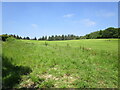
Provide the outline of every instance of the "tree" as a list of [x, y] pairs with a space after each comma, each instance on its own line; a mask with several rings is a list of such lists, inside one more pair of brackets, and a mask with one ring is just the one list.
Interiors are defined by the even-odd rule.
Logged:
[[6, 34], [4, 34], [0, 36], [2, 40], [2, 41], [6, 41], [8, 37], [9, 39], [10, 36]]
[[51, 41], [52, 40], [50, 36], [48, 37], [48, 41]]
[[93, 32], [89, 34], [85, 34], [87, 35], [80, 37], [83, 38], [91, 39], [104, 38], [118, 38], [118, 29], [120, 28], [116, 28], [111, 27], [107, 28], [107, 29], [94, 32]]
[[16, 38], [16, 35], [14, 33], [13, 37]]
[[25, 37], [22, 39], [27, 39]]
[[28, 37], [25, 38], [28, 40], [30, 40], [30, 38]]
[[22, 39], [21, 35], [19, 38]]
[[42, 40], [42, 38], [37, 39], [40, 40]]
[[63, 34], [61, 40], [65, 40], [64, 36]]
[[37, 40], [36, 36], [35, 38], [31, 39], [33, 40]]
[[51, 40], [55, 40], [55, 38], [53, 34], [51, 37]]
[[17, 35], [16, 39], [19, 39], [19, 36]]
[[44, 40], [45, 39], [44, 36], [40, 39]]
[[47, 40], [47, 36], [46, 37], [45, 35], [44, 40]]

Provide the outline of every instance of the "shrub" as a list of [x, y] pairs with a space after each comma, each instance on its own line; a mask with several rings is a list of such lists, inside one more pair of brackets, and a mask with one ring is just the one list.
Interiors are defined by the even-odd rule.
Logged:
[[45, 46], [48, 46], [48, 44], [49, 43], [45, 42]]
[[4, 34], [0, 36], [2, 40], [2, 41], [6, 41], [6, 39], [10, 37], [9, 35], [5, 34]]
[[10, 37], [5, 40], [10, 42], [12, 41], [15, 41], [16, 39], [12, 37]]

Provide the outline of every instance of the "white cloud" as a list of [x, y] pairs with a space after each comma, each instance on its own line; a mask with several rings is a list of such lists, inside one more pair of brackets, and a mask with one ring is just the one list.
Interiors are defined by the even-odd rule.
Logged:
[[115, 15], [115, 13], [111, 12], [107, 12], [103, 14], [102, 15], [102, 16], [107, 17], [111, 17]]
[[67, 14], [62, 17], [68, 18], [72, 17], [76, 14]]
[[33, 28], [37, 28], [39, 26], [36, 24], [32, 24], [31, 25]]
[[96, 24], [96, 22], [88, 18], [79, 20], [72, 21], [72, 22], [80, 25], [89, 27], [97, 25]]
[[96, 22], [89, 19], [83, 19], [82, 22], [85, 26], [92, 26], [96, 25]]
[[115, 12], [113, 12], [105, 10], [100, 10], [96, 12], [97, 16], [108, 17], [110, 17], [115, 16]]

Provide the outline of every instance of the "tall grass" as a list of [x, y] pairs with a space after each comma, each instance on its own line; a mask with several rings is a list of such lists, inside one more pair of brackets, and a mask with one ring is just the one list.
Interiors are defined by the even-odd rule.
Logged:
[[[33, 88], [49, 88], [53, 87], [58, 88], [117, 88], [118, 76], [118, 41], [117, 39], [113, 39], [107, 40], [109, 39], [89, 39], [87, 40], [81, 40], [51, 41], [44, 41], [24, 40], [18, 40], [3, 42], [3, 53], [2, 53], [4, 57], [8, 58], [8, 60], [12, 65], [20, 67], [26, 67], [30, 68], [31, 72], [28, 73], [30, 74], [25, 75], [23, 74], [19, 77], [21, 78], [19, 82], [15, 82], [17, 83], [11, 86], [13, 87], [22, 88], [24, 87]], [[4, 62], [3, 67], [6, 66]], [[6, 76], [2, 79], [5, 80]], [[13, 68], [13, 72], [15, 72]]]

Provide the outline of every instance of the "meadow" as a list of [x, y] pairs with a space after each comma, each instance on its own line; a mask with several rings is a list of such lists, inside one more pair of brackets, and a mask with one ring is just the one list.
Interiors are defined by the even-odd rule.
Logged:
[[46, 41], [26, 40], [8, 39], [8, 41], [4, 42], [2, 42], [2, 48], [3, 69], [2, 67], [3, 73], [3, 87], [6, 88], [10, 87], [11, 88], [117, 88], [118, 84], [118, 40], [116, 39], [87, 39], [75, 40], [53, 41]]

